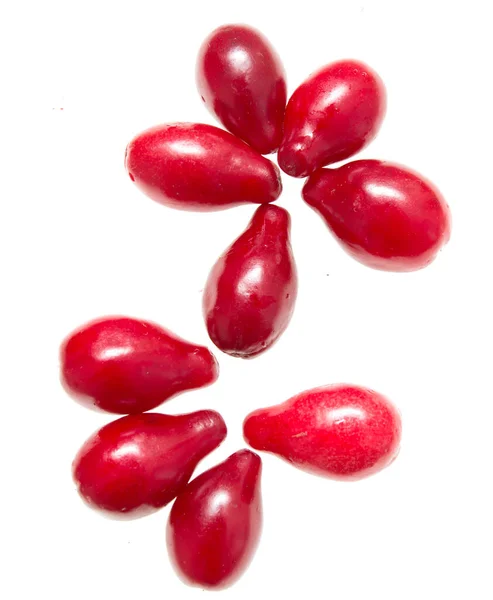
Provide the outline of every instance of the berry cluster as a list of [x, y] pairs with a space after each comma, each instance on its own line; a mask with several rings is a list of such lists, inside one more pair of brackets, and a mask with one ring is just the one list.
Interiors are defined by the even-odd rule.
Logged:
[[[373, 140], [385, 115], [385, 89], [378, 75], [365, 64], [348, 59], [327, 65], [310, 76], [287, 101], [286, 82], [282, 62], [264, 36], [248, 26], [232, 25], [218, 28], [203, 42], [197, 62], [197, 83], [202, 100], [229, 132], [206, 124], [176, 123], [157, 126], [136, 136], [126, 148], [125, 165], [131, 180], [150, 198], [178, 210], [212, 211], [250, 202], [260, 204], [246, 229], [216, 262], [209, 275], [203, 297], [204, 316], [210, 339], [223, 353], [250, 359], [270, 348], [287, 328], [297, 300], [297, 273], [290, 242], [290, 216], [286, 210], [271, 203], [281, 195], [282, 186], [279, 168], [262, 155], [277, 152], [280, 169], [294, 177], [307, 177], [302, 194], [306, 203], [319, 213], [345, 250], [367, 266], [390, 271], [413, 271], [429, 264], [450, 236], [450, 213], [445, 201], [432, 183], [405, 167], [377, 160], [358, 160], [330, 170], [325, 166], [349, 158]], [[167, 532], [169, 554], [179, 574], [190, 584], [219, 589], [235, 582], [251, 560], [261, 533], [260, 456], [249, 450], [239, 450], [222, 463], [189, 481], [199, 461], [219, 446], [228, 433], [223, 418], [211, 409], [175, 416], [148, 412], [179, 393], [211, 384], [218, 378], [218, 363], [209, 349], [188, 342], [154, 323], [126, 317], [108, 317], [92, 321], [69, 335], [61, 346], [61, 378], [67, 391], [84, 404], [124, 416], [103, 427], [87, 440], [75, 458], [72, 472], [80, 494], [90, 506], [114, 515], [134, 517], [148, 514], [173, 501]], [[398, 411], [386, 397], [366, 388], [342, 384], [307, 390], [278, 405], [254, 411], [244, 421], [244, 438], [254, 449], [274, 453], [302, 470], [335, 479], [352, 480], [373, 474], [393, 462], [399, 450], [402, 426]]]

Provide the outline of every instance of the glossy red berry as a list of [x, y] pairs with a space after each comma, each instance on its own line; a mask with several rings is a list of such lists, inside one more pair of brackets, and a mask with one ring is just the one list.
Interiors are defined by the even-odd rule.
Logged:
[[287, 327], [293, 313], [297, 292], [297, 273], [290, 242], [290, 217], [286, 210], [277, 206], [267, 205], [258, 208], [247, 228], [217, 261], [210, 274], [204, 292], [203, 306], [207, 328], [211, 339], [218, 348], [231, 355], [246, 358], [255, 356], [272, 346]]
[[171, 510], [167, 531], [168, 551], [177, 571], [187, 583], [205, 588], [219, 589], [233, 584], [245, 570], [252, 558], [257, 546], [262, 526], [262, 514], [260, 485], [261, 473], [261, 461], [259, 456], [247, 449], [231, 455], [226, 461], [193, 479], [177, 498]]
[[338, 479], [358, 479], [375, 473], [390, 464], [398, 454], [401, 434], [401, 420], [398, 411], [384, 396], [365, 388], [342, 384], [317, 388], [303, 392], [281, 404], [253, 412], [244, 420], [244, 437], [253, 448], [274, 453], [300, 469], [316, 474]]
[[157, 325], [145, 321], [124, 317], [109, 317], [93, 321], [76, 330], [66, 338], [61, 347], [61, 380], [68, 392], [84, 405], [119, 414], [138, 413], [151, 410], [178, 393], [211, 384], [218, 378], [218, 365], [214, 357], [207, 348], [189, 343]]
[[244, 25], [225, 25], [212, 32], [204, 42], [200, 50], [197, 63], [197, 86], [203, 100], [208, 108], [229, 131], [249, 144], [261, 154], [268, 154], [278, 149], [282, 136], [284, 114], [287, 98], [285, 72], [279, 57], [267, 39], [257, 29]]
[[342, 60], [326, 66], [317, 71], [295, 90], [287, 105], [284, 126], [284, 135], [279, 151], [278, 158], [279, 166], [288, 174], [295, 177], [304, 177], [324, 166], [350, 157], [359, 151], [371, 141], [378, 132], [386, 110], [386, 95], [384, 86], [378, 75], [368, 66], [360, 62], [352, 60]]
[[186, 123], [175, 123], [154, 127], [140, 134], [129, 143], [126, 151], [125, 164], [131, 180], [147, 195], [154, 200], [167, 206], [183, 210], [204, 211], [218, 210], [250, 202], [260, 204], [271, 202], [277, 199], [282, 189], [280, 174], [277, 166], [240, 140], [229, 133], [211, 125]]
[[374, 160], [362, 160], [346, 164], [337, 169], [325, 169], [315, 172], [307, 181], [303, 189], [303, 199], [318, 212], [346, 251], [359, 261], [371, 267], [389, 271], [413, 271], [427, 266], [450, 237], [450, 215], [448, 206], [439, 191], [428, 181], [413, 171], [395, 164]]
[[184, 489], [198, 462], [219, 445], [226, 437], [226, 425], [219, 414], [209, 409], [188, 414], [175, 416], [150, 413], [123, 417], [106, 425], [90, 437], [81, 448], [73, 463], [73, 476], [81, 496], [92, 507], [124, 516], [137, 517], [147, 514], [166, 505], [180, 492]]

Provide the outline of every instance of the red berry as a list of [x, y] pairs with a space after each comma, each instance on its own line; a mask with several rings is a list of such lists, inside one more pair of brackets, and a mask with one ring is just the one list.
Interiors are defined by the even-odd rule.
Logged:
[[186, 123], [177, 123], [158, 126], [143, 132], [132, 140], [127, 147], [125, 163], [130, 177], [141, 190], [152, 199], [170, 207], [184, 210], [207, 211], [222, 209], [248, 202], [260, 204], [275, 201], [280, 194], [282, 187], [279, 170], [272, 162], [262, 156], [249, 146], [229, 133], [211, 125]]
[[301, 393], [281, 404], [253, 412], [244, 420], [244, 437], [253, 448], [275, 453], [300, 469], [319, 475], [340, 479], [358, 479], [375, 473], [390, 464], [398, 454], [401, 432], [401, 420], [397, 409], [382, 395], [364, 388], [348, 385], [333, 385], [309, 390]]
[[208, 332], [215, 345], [223, 351], [233, 356], [248, 358], [255, 356], [272, 346], [287, 327], [293, 312], [297, 293], [297, 273], [290, 242], [290, 216], [285, 209], [271, 205], [258, 207], [246, 230], [220, 257], [211, 271], [205, 288], [203, 306]]
[[279, 57], [267, 39], [256, 29], [243, 25], [225, 25], [212, 32], [204, 42], [199, 53], [197, 65], [197, 85], [202, 98], [208, 108], [230, 132], [242, 139], [262, 154], [268, 154], [278, 149], [282, 137], [284, 113], [287, 99], [285, 72]]
[[73, 476], [81, 496], [90, 506], [114, 513], [135, 517], [150, 513], [164, 506], [184, 489], [198, 462], [219, 445], [226, 437], [226, 425], [219, 414], [209, 409], [188, 414], [175, 416], [150, 413], [123, 417], [106, 425], [90, 437], [81, 448], [73, 463]]
[[187, 583], [206, 588], [224, 588], [235, 582], [245, 570], [252, 558], [257, 546], [262, 526], [262, 514], [260, 484], [261, 470], [261, 458], [250, 450], [242, 450], [230, 456], [226, 461], [203, 473], [193, 480], [177, 498], [171, 510], [167, 531], [168, 549], [176, 569]]
[[378, 75], [368, 65], [352, 60], [343, 60], [328, 65], [317, 71], [295, 90], [287, 105], [284, 126], [284, 136], [279, 151], [278, 159], [279, 165], [286, 173], [295, 177], [304, 177], [324, 166], [348, 158], [356, 153], [369, 143], [378, 132], [386, 110], [386, 97], [384, 85]]
[[120, 414], [139, 413], [153, 409], [169, 398], [183, 391], [206, 386], [214, 382], [218, 376], [218, 365], [214, 357], [207, 348], [189, 343], [157, 325], [145, 321], [122, 317], [113, 317], [93, 321], [76, 330], [66, 338], [61, 347], [61, 379], [68, 392], [85, 405]]
[[322, 169], [310, 176], [303, 189], [303, 199], [319, 213], [346, 251], [359, 261], [373, 268], [391, 271], [413, 271], [427, 266], [450, 237], [450, 215], [448, 206], [438, 190], [430, 182], [407, 168], [387, 162], [372, 160], [362, 160], [346, 164], [337, 169]]

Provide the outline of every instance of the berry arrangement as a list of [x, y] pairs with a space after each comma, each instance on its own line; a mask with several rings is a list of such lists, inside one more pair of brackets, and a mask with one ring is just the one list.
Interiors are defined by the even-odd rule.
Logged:
[[[413, 271], [427, 266], [450, 237], [450, 212], [442, 195], [428, 180], [404, 166], [377, 160], [357, 160], [332, 169], [326, 166], [352, 157], [375, 137], [386, 112], [385, 87], [377, 74], [364, 63], [345, 59], [328, 65], [311, 75], [287, 100], [286, 80], [282, 62], [266, 38], [255, 29], [241, 25], [220, 26], [202, 43], [197, 62], [197, 86], [203, 102], [228, 131], [207, 124], [179, 123], [159, 125], [136, 136], [127, 146], [124, 165], [132, 182], [149, 198], [175, 209], [199, 211], [221, 210], [245, 203], [260, 204], [244, 232], [221, 255], [209, 274], [203, 296], [204, 319], [211, 341], [221, 352], [248, 360], [268, 350], [286, 330], [296, 305], [297, 270], [290, 242], [290, 214], [274, 203], [283, 191], [279, 167], [262, 155], [276, 152], [280, 168], [290, 176], [307, 178], [302, 191], [303, 200], [319, 213], [344, 250], [366, 266], [387, 271]], [[84, 325], [69, 335], [61, 345], [61, 380], [68, 393], [85, 405], [123, 416], [96, 431], [84, 444], [73, 462], [73, 476], [82, 499], [90, 506], [108, 514], [133, 518], [149, 514], [173, 502], [166, 531], [169, 556], [181, 578], [189, 584], [217, 590], [228, 586], [240, 577], [254, 555], [262, 529], [261, 460], [257, 454], [244, 448], [191, 481], [196, 465], [223, 442], [228, 432], [221, 415], [210, 409], [175, 416], [149, 412], [177, 394], [213, 384], [219, 376], [218, 362], [207, 348], [189, 342], [157, 324], [127, 317], [105, 317]], [[246, 442], [255, 450], [273, 453], [306, 472], [341, 480], [353, 480], [372, 475], [389, 465], [398, 455], [402, 425], [398, 409], [385, 397], [369, 389], [344, 383], [307, 390], [276, 406], [258, 409], [244, 419], [243, 432]]]

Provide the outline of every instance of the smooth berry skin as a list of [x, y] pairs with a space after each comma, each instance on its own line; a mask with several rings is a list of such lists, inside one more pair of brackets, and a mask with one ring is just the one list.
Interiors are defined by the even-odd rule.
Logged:
[[186, 583], [208, 589], [222, 589], [231, 585], [243, 574], [255, 553], [261, 533], [262, 524], [261, 481], [261, 458], [250, 450], [242, 450], [232, 455], [224, 462], [200, 475], [189, 483], [185, 489], [177, 498], [171, 510], [167, 530], [168, 551], [177, 572]]
[[147, 130], [135, 137], [127, 146], [125, 164], [130, 178], [142, 192], [154, 200], [171, 208], [192, 211], [213, 211], [248, 203], [270, 203], [279, 197], [282, 187], [279, 168], [242, 141], [224, 130], [207, 124], [175, 123], [157, 126]]
[[255, 449], [274, 453], [303, 471], [335, 479], [356, 480], [374, 474], [389, 465], [398, 454], [401, 435], [401, 421], [399, 413], [392, 403], [383, 396], [371, 390], [351, 385], [341, 384], [317, 388], [303, 392], [281, 404], [255, 411], [246, 417], [243, 427], [245, 440]]
[[432, 262], [441, 248], [449, 241], [451, 222], [449, 208], [441, 194], [433, 184], [418, 174], [403, 166], [376, 160], [362, 160], [348, 163], [337, 169], [322, 169], [310, 176], [304, 186], [302, 194], [304, 199], [322, 218], [345, 250], [357, 260], [370, 267], [381, 270], [400, 272], [414, 271], [425, 267]]
[[233, 134], [246, 142], [261, 154], [269, 154], [277, 150], [282, 138], [284, 114], [287, 100], [286, 78], [284, 68], [278, 55], [267, 39], [257, 29], [244, 25], [225, 25], [212, 32], [201, 46], [198, 56], [196, 74], [197, 86], [203, 101], [212, 114]]
[[80, 495], [91, 507], [106, 512], [110, 516], [133, 518], [144, 516], [166, 505], [184, 489], [198, 462], [218, 446], [226, 436], [226, 426], [221, 416], [215, 411], [203, 410], [197, 412], [175, 416], [151, 413], [123, 417], [106, 425], [90, 437], [81, 448], [73, 463], [73, 477]]
[[93, 321], [76, 330], [66, 338], [61, 347], [61, 380], [66, 390], [83, 405], [118, 414], [133, 414], [148, 411], [181, 392], [206, 386], [214, 382], [218, 376], [218, 364], [211, 352], [205, 347], [189, 343], [167, 330], [153, 323], [126, 317], [109, 317]]
[[369, 66], [354, 60], [342, 60], [326, 66], [317, 71], [295, 90], [288, 103], [285, 114], [284, 135], [278, 154], [278, 163], [282, 170], [294, 177], [305, 177], [322, 167], [349, 158], [366, 146], [374, 139], [382, 123], [386, 110], [386, 91], [380, 78]]
[[290, 215], [285, 209], [272, 205], [258, 207], [247, 228], [221, 256], [212, 269], [204, 289], [203, 308], [207, 328], [210, 338], [219, 349], [232, 356], [252, 359], [272, 346], [286, 329], [293, 313], [297, 294], [297, 272], [290, 241]]

